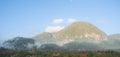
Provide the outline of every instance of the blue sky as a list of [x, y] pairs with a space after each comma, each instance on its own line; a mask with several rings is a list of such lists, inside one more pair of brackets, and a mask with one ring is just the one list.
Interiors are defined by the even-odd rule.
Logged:
[[[40, 33], [44, 32], [46, 28], [54, 26], [55, 28], [57, 25], [58, 29], [60, 27], [64, 27], [70, 24], [71, 23], [67, 23], [69, 19], [72, 19], [80, 21], [84, 21], [89, 22], [93, 24], [109, 35], [111, 34], [120, 33], [120, 0], [0, 0], [0, 41], [1, 41], [12, 38], [18, 36], [28, 37], [32, 37]], [[61, 24], [55, 24], [54, 21], [59, 19], [60, 20], [62, 20]]]

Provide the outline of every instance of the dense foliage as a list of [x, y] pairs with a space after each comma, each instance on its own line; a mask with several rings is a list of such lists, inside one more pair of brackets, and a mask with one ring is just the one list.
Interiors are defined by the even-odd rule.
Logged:
[[21, 50], [27, 50], [31, 48], [32, 48], [32, 47], [34, 44], [34, 40], [29, 38], [20, 37], [16, 37], [10, 40], [5, 41], [4, 43], [5, 47], [10, 48], [8, 49]]

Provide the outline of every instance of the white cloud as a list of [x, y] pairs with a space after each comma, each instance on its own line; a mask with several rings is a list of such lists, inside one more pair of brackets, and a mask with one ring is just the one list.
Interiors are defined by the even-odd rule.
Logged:
[[58, 25], [59, 24], [63, 23], [65, 21], [62, 19], [57, 19], [53, 20], [53, 23]]
[[[55, 26], [47, 26], [45, 30], [45, 32], [50, 32], [50, 33], [59, 31], [65, 28], [63, 27], [65, 26], [60, 26], [60, 23], [61, 25], [64, 21], [64, 19], [55, 19], [54, 21], [53, 19], [53, 24], [55, 24]], [[76, 22], [78, 20], [71, 18], [69, 18], [69, 20], [68, 18], [66, 22], [71, 23]]]
[[69, 20], [68, 18], [68, 23], [72, 23], [78, 21], [76, 19], [70, 18]]
[[50, 32], [50, 33], [59, 31], [65, 27], [59, 26], [48, 26], [45, 30], [45, 32]]

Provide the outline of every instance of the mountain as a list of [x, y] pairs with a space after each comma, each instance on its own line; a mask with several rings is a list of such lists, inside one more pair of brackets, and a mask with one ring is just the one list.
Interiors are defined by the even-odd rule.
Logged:
[[[8, 47], [13, 49], [24, 50], [30, 49], [35, 47], [36, 48], [44, 50], [60, 50], [58, 49], [65, 50], [80, 50], [89, 51], [104, 50], [120, 50], [120, 34], [115, 34], [107, 36], [106, 34], [95, 26], [89, 23], [85, 22], [76, 22], [67, 27], [57, 32], [50, 33], [48, 32], [44, 32], [40, 34], [39, 34], [36, 36], [29, 39], [27, 38], [21, 37], [17, 37], [13, 39], [9, 40], [5, 42]], [[32, 48], [29, 48], [30, 47]]]
[[113, 34], [111, 35], [108, 36], [109, 39], [120, 40], [120, 34]]
[[76, 41], [80, 41], [78, 42], [84, 41], [88, 41], [97, 42], [105, 40], [107, 40], [107, 35], [102, 31], [95, 26], [89, 23], [85, 22], [76, 22], [67, 27], [57, 32], [53, 33], [53, 37], [57, 39], [62, 41], [61, 44], [70, 43], [68, 42]]
[[45, 32], [38, 35], [33, 38], [36, 39], [37, 42], [42, 43], [38, 45], [49, 43], [53, 43], [61, 46], [67, 43], [74, 42], [72, 41], [82, 42], [86, 41], [87, 42], [99, 42], [107, 39], [107, 35], [102, 31], [95, 26], [89, 23], [85, 22], [76, 22], [67, 27], [57, 32], [51, 33]]
[[35, 39], [36, 43], [36, 44], [38, 47], [42, 45], [43, 44], [48, 44], [52, 43], [50, 44], [55, 43], [55, 39], [54, 39], [52, 34], [48, 32], [44, 32], [32, 38]]
[[82, 51], [80, 50], [89, 51], [93, 51], [100, 50], [104, 50], [101, 46], [95, 43], [81, 42], [83, 43], [75, 42], [72, 42], [68, 43], [64, 45], [63, 46], [64, 49], [67, 49], [73, 51], [71, 50], [75, 51], [73, 50], [77, 50]]
[[99, 45], [103, 47], [104, 49], [111, 50], [119, 50], [120, 48], [120, 34], [111, 34], [113, 35], [108, 35], [108, 40], [106, 41], [102, 41]]
[[33, 48], [35, 41], [33, 39], [29, 38], [19, 37], [15, 37], [15, 38], [8, 40], [3, 43], [4, 47], [15, 50], [28, 50], [32, 48]]
[[109, 35], [108, 38], [108, 43], [109, 45], [108, 46], [112, 49], [120, 49], [120, 34], [112, 34], [114, 35]]

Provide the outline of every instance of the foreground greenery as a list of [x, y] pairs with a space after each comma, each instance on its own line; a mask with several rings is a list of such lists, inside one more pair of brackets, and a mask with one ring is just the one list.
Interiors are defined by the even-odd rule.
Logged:
[[46, 51], [38, 50], [40, 51], [35, 50], [27, 51], [20, 51], [10, 50], [6, 49], [8, 50], [4, 49], [1, 49], [0, 52], [0, 57], [120, 57], [120, 52], [110, 51], [60, 51], [62, 50], [56, 51]]

